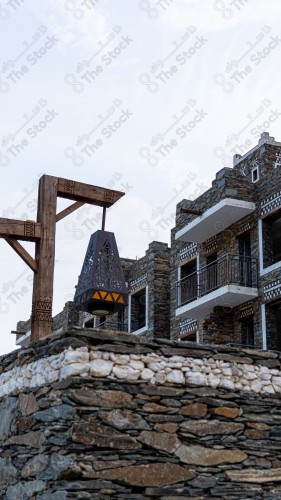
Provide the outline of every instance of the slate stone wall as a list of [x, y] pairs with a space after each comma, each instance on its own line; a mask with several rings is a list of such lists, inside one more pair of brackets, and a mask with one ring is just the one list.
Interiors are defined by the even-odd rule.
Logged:
[[[202, 499], [276, 499], [281, 497], [281, 400], [278, 394], [257, 394], [253, 389], [246, 391], [207, 386], [204, 378], [194, 380], [195, 384], [174, 377], [174, 382], [156, 383], [139, 377], [118, 379], [79, 371], [79, 375], [37, 387], [33, 385], [20, 391], [16, 390], [0, 400], [0, 498], [12, 500], [116, 499], [120, 500], [193, 498]], [[39, 341], [1, 358], [1, 374], [26, 366], [34, 367], [52, 357], [55, 371], [66, 349], [70, 366], [77, 362], [77, 352], [81, 362], [88, 352], [104, 354], [93, 356], [93, 360], [107, 362], [114, 358], [119, 367], [119, 373], [130, 362], [131, 370], [137, 371], [142, 369], [138, 358], [150, 360], [163, 356], [168, 359], [170, 374], [176, 373], [187, 357], [193, 359], [191, 370], [204, 372], [208, 362], [216, 364], [227, 380], [230, 376], [229, 366], [239, 366], [251, 384], [255, 377], [255, 367], [263, 368], [265, 385], [271, 376], [270, 369], [280, 373], [280, 353], [240, 350], [217, 346], [197, 346], [189, 342], [175, 343], [163, 340], [148, 343], [131, 335], [74, 330], [66, 334]]]

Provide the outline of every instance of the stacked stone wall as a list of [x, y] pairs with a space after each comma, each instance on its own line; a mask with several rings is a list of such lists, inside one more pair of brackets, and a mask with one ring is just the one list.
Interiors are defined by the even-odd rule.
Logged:
[[66, 334], [39, 341], [1, 358], [1, 388], [3, 396], [0, 400], [0, 499], [15, 500], [114, 499], [118, 500], [194, 498], [235, 499], [275, 499], [281, 497], [281, 374], [280, 353], [232, 349], [219, 346], [197, 346], [189, 342], [176, 343], [162, 340], [146, 342], [131, 335], [108, 332], [94, 332], [76, 329]]

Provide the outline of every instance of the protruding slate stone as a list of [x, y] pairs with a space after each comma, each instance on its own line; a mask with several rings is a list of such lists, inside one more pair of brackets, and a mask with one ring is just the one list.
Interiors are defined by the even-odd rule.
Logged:
[[176, 435], [163, 432], [156, 432], [142, 431], [137, 439], [141, 442], [151, 447], [156, 449], [165, 451], [170, 454], [175, 452], [181, 444], [180, 440], [178, 439]]
[[56, 421], [61, 419], [64, 420], [70, 420], [74, 418], [75, 414], [75, 409], [72, 407], [68, 405], [64, 404], [60, 405], [52, 406], [51, 407], [45, 410], [39, 411], [35, 414], [35, 418], [37, 421], [48, 422]]
[[239, 415], [239, 409], [237, 408], [221, 407], [214, 409], [214, 413], [218, 415], [223, 416], [227, 418], [234, 419], [238, 417]]
[[42, 473], [47, 466], [49, 460], [49, 456], [47, 455], [39, 454], [33, 458], [28, 461], [24, 466], [21, 472], [21, 476], [25, 479], [27, 479], [31, 477], [34, 477], [38, 479], [42, 478]]
[[168, 407], [154, 403], [148, 403], [143, 406], [144, 411], [151, 413], [165, 413], [169, 411], [175, 409], [171, 407]]
[[115, 480], [124, 482], [125, 484], [142, 487], [159, 487], [174, 484], [193, 479], [195, 476], [195, 472], [186, 467], [167, 462], [165, 463], [154, 463], [146, 465], [123, 467], [119, 469], [114, 469], [97, 472], [93, 477]]
[[129, 410], [123, 409], [125, 410], [116, 409], [111, 411], [99, 413], [99, 418], [105, 423], [119, 430], [138, 429], [144, 430], [145, 429], [149, 429], [150, 427], [142, 416]]
[[84, 388], [86, 389], [81, 389], [73, 390], [69, 391], [68, 396], [72, 401], [81, 405], [90, 406], [94, 406], [106, 408], [135, 408], [137, 403], [134, 403], [132, 395], [126, 393], [121, 391], [105, 390], [95, 390]]
[[234, 482], [239, 482], [239, 483], [243, 482], [256, 483], [268, 483], [277, 481], [281, 481], [281, 467], [276, 469], [266, 469], [262, 470], [260, 469], [234, 470], [224, 471], [229, 479]]
[[30, 394], [20, 394], [19, 397], [19, 404], [21, 412], [23, 416], [28, 416], [32, 414], [38, 410], [38, 406], [36, 400], [36, 399], [32, 393], [28, 393]]
[[203, 403], [193, 403], [183, 407], [180, 411], [181, 414], [187, 416], [196, 417], [200, 417], [200, 418], [204, 417], [207, 413], [207, 405]]
[[175, 453], [179, 458], [183, 462], [189, 464], [197, 465], [208, 466], [216, 465], [226, 463], [239, 463], [247, 459], [247, 455], [243, 452], [239, 450], [228, 450], [224, 449], [220, 450], [214, 450], [210, 448], [206, 448], [199, 446], [191, 446], [181, 445]]
[[44, 442], [45, 438], [43, 433], [39, 431], [32, 431], [21, 435], [17, 435], [10, 437], [7, 441], [6, 439], [5, 445], [24, 445], [28, 447], [35, 448], [40, 448]]
[[205, 436], [215, 434], [215, 435], [226, 434], [233, 434], [244, 429], [244, 425], [240, 423], [228, 422], [217, 420], [201, 420], [199, 421], [186, 421], [181, 424], [181, 428], [186, 429], [189, 433], [201, 436]]
[[8, 398], [0, 403], [0, 416], [1, 414], [0, 423], [0, 441], [5, 439], [11, 435], [13, 429], [17, 419], [16, 411], [18, 406], [18, 402], [16, 398], [12, 397], [8, 397]]
[[154, 428], [158, 430], [170, 433], [176, 433], [178, 429], [178, 424], [170, 422], [171, 423], [164, 423], [160, 424], [160, 423], [155, 424]]
[[138, 449], [142, 446], [133, 438], [115, 430], [109, 427], [100, 425], [95, 423], [80, 422], [73, 425], [72, 434], [72, 438], [74, 442], [80, 443], [84, 445], [93, 445], [98, 447], [107, 448], [112, 448], [124, 450], [134, 450]]
[[6, 459], [4, 459], [0, 457], [0, 489], [3, 489], [4, 485], [11, 484], [15, 484], [17, 481], [16, 477], [17, 475], [17, 470], [12, 464], [10, 460]]

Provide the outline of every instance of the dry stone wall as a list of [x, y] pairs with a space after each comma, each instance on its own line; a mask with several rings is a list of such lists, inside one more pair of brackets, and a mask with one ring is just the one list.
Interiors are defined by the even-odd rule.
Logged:
[[147, 342], [131, 335], [81, 330], [74, 331], [37, 342], [1, 358], [1, 389], [9, 392], [0, 399], [0, 498], [15, 500], [20, 499], [49, 500], [80, 499], [171, 499], [179, 498], [272, 499], [281, 498], [281, 443], [280, 354], [273, 352], [251, 351], [232, 349], [220, 346], [199, 346], [188, 342], [177, 343], [162, 340]]

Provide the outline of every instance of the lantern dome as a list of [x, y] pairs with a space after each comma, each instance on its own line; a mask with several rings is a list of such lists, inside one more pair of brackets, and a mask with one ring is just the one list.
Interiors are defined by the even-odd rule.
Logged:
[[100, 316], [104, 316], [118, 312], [125, 308], [128, 303], [128, 294], [123, 271], [115, 238], [114, 233], [102, 230], [98, 230], [91, 236], [81, 272], [79, 277], [75, 295], [74, 302], [78, 310], [85, 311]]

